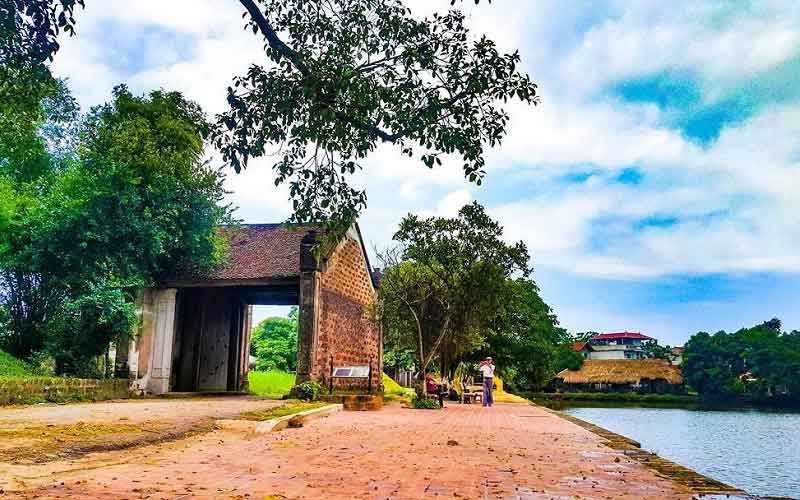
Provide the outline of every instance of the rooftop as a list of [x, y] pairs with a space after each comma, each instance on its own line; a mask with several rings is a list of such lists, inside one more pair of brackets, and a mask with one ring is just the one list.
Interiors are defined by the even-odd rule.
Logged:
[[611, 384], [638, 384], [644, 379], [654, 380], [663, 379], [672, 384], [683, 384], [683, 378], [680, 367], [672, 365], [662, 360], [647, 359], [645, 360], [585, 360], [578, 371], [564, 370], [558, 373], [555, 378], [563, 379], [564, 383], [577, 384], [606, 383]]
[[312, 230], [319, 230], [319, 226], [284, 224], [245, 224], [240, 226], [222, 228], [221, 231], [230, 238], [230, 252], [226, 263], [208, 275], [207, 280], [249, 280], [294, 278], [300, 275], [300, 245], [302, 238]]
[[604, 333], [593, 336], [590, 340], [614, 340], [629, 339], [650, 340], [654, 340], [653, 338], [642, 334], [639, 332], [631, 332], [626, 331], [622, 332]]

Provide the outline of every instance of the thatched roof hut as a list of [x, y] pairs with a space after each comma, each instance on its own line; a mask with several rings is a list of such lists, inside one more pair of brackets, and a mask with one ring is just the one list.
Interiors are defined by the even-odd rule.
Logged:
[[582, 385], [587, 384], [633, 385], [641, 384], [643, 380], [663, 380], [670, 385], [683, 385], [683, 377], [680, 367], [672, 365], [662, 360], [647, 359], [641, 360], [586, 360], [578, 371], [564, 370], [558, 373], [554, 378], [561, 379], [566, 384]]

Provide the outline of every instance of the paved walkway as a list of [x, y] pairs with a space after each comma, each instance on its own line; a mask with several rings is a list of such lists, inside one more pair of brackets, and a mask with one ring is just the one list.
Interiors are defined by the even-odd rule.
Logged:
[[442, 411], [411, 410], [392, 405], [379, 412], [343, 412], [311, 423], [306, 427], [253, 437], [220, 430], [183, 440], [125, 451], [98, 453], [75, 460], [21, 468], [0, 465], [0, 477], [14, 475], [6, 494], [16, 498], [72, 498], [76, 499], [163, 498], [423, 498], [441, 496], [453, 498], [588, 499], [692, 498], [677, 486], [602, 444], [601, 438], [538, 407], [523, 405], [496, 405], [492, 408], [453, 404]]

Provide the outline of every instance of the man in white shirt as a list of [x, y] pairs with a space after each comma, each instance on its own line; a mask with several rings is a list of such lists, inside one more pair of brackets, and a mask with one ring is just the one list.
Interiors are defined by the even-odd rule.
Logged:
[[491, 357], [487, 357], [484, 361], [481, 362], [479, 369], [483, 376], [483, 393], [482, 402], [483, 406], [493, 406], [493, 399], [492, 392], [494, 385], [493, 379], [495, 370], [495, 366]]

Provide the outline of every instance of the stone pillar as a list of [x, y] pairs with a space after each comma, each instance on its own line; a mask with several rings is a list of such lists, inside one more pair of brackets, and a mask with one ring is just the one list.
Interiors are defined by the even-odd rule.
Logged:
[[150, 377], [147, 383], [147, 390], [155, 394], [163, 394], [170, 391], [170, 378], [175, 331], [176, 301], [177, 289], [164, 289], [156, 292], [154, 312], [154, 331], [150, 361], [149, 373]]
[[310, 231], [301, 241], [300, 259], [299, 322], [297, 359], [297, 374], [296, 383], [301, 383], [319, 378], [320, 374], [316, 373], [314, 362], [319, 331], [320, 287], [321, 266], [315, 252], [319, 244], [315, 231]]

